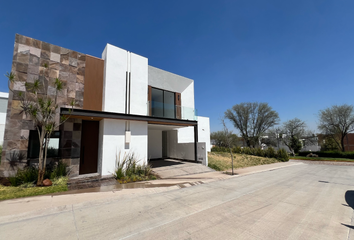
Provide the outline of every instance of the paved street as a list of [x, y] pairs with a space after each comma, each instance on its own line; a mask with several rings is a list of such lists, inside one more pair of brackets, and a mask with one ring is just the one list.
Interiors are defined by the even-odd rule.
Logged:
[[76, 204], [56, 212], [46, 210], [43, 215], [0, 224], [0, 239], [160, 239], [322, 239], [354, 239], [352, 218], [354, 201], [354, 166], [345, 166], [314, 164], [300, 164], [292, 166], [246, 175], [185, 188], [143, 195], [125, 195], [121, 198], [106, 202], [87, 204]]

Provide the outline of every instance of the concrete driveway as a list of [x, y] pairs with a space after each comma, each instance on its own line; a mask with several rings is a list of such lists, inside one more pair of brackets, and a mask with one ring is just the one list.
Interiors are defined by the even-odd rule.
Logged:
[[30, 217], [16, 221], [4, 222], [0, 224], [1, 239], [30, 239], [34, 238], [49, 239], [322, 239], [354, 239], [352, 231], [354, 222], [352, 222], [354, 202], [354, 166], [348, 166], [300, 164], [269, 171], [240, 176], [186, 188], [145, 195], [128, 195], [113, 201], [96, 204], [80, 204], [65, 208], [58, 212], [43, 212], [42, 216]]
[[182, 176], [199, 174], [202, 173], [212, 172], [216, 171], [212, 169], [199, 163], [169, 159], [165, 159], [163, 160], [154, 160], [149, 163], [153, 166], [152, 167], [153, 171], [160, 177], [163, 179], [168, 179], [177, 177]]

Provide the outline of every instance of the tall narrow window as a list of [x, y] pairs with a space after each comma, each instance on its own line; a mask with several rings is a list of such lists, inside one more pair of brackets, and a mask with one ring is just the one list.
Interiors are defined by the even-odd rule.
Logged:
[[159, 117], [171, 118], [175, 118], [175, 111], [176, 113], [175, 106], [175, 93], [159, 89], [153, 88], [151, 90], [151, 108], [152, 116]]

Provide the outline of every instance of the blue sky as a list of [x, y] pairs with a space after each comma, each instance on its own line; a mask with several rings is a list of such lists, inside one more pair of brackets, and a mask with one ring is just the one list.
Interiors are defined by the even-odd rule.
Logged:
[[196, 106], [199, 115], [210, 117], [212, 131], [221, 130], [220, 119], [226, 110], [236, 104], [243, 102], [266, 102], [278, 112], [282, 121], [297, 117], [305, 121], [311, 129], [316, 130], [317, 115], [319, 110], [335, 104], [353, 104], [354, 76], [354, 0], [318, 0], [289, 0], [201, 1], [150, 1], [32, 1], [5, 1], [1, 2], [0, 29], [0, 91], [7, 91], [7, 82], [3, 74], [11, 69], [12, 56], [15, 33], [20, 34], [95, 56], [100, 57], [106, 42], [149, 58], [150, 65], [194, 79]]

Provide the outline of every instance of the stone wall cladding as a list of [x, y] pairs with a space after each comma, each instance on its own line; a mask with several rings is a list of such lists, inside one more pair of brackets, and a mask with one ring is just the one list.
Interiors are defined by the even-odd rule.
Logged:
[[61, 157], [65, 163], [67, 163], [70, 167], [70, 177], [75, 177], [79, 175], [80, 152], [81, 142], [81, 138], [82, 120], [80, 119], [69, 118], [65, 123], [60, 126], [61, 137], [60, 146], [60, 151]]
[[[8, 176], [16, 172], [10, 165], [9, 160], [11, 156], [15, 152], [21, 153], [24, 157], [19, 166], [23, 166], [27, 159], [28, 141], [29, 131], [35, 129], [32, 121], [21, 112], [20, 102], [17, 96], [18, 92], [26, 92], [25, 82], [33, 82], [37, 79], [42, 78], [49, 94], [55, 95], [54, 82], [57, 77], [64, 83], [63, 91], [60, 92], [58, 99], [58, 104], [63, 107], [68, 107], [73, 99], [75, 102], [75, 108], [82, 109], [83, 103], [86, 55], [81, 53], [47, 43], [21, 35], [16, 34], [15, 41], [12, 65], [11, 71], [15, 74], [15, 78], [20, 81], [11, 86], [15, 93], [9, 92], [9, 96], [3, 147], [2, 158], [0, 169], [0, 176]], [[74, 143], [81, 142], [77, 138], [77, 133], [73, 130], [71, 134], [76, 136]], [[76, 121], [71, 119], [68, 123], [78, 126]], [[43, 66], [46, 62], [48, 69], [42, 77], [45, 69]], [[80, 152], [75, 147], [69, 152]], [[59, 121], [59, 110], [56, 116], [56, 120]]]

